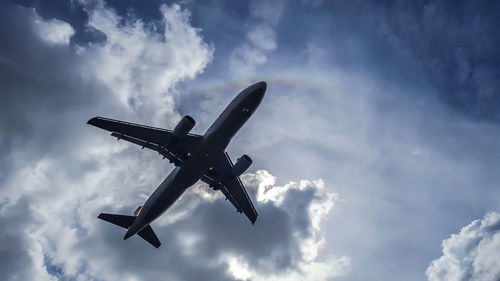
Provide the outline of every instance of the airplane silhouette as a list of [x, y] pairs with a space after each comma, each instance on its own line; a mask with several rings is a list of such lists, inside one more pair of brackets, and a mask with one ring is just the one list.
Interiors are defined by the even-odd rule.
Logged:
[[196, 123], [194, 119], [188, 115], [184, 116], [173, 130], [169, 130], [100, 117], [91, 118], [87, 123], [93, 126], [112, 132], [111, 135], [157, 152], [176, 166], [173, 170], [145, 202], [143, 206], [139, 206], [132, 216], [102, 213], [97, 217], [109, 222], [127, 229], [124, 240], [136, 234], [157, 248], [162, 245], [150, 225], [156, 219], [160, 216], [191, 186], [200, 179], [215, 190], [220, 190], [233, 205], [239, 213], [244, 213], [254, 225], [258, 215], [239, 177], [253, 162], [247, 154], [242, 156], [233, 164], [225, 150], [232, 138], [255, 111], [263, 99], [267, 86], [266, 82], [258, 82], [248, 87], [238, 94], [210, 127], [203, 136], [189, 133]]

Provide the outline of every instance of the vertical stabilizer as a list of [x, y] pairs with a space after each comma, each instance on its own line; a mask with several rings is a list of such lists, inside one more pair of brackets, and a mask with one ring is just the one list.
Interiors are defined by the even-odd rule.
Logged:
[[157, 248], [160, 247], [161, 243], [152, 229], [150, 225], [148, 225], [139, 232], [138, 231], [138, 235], [152, 245]]

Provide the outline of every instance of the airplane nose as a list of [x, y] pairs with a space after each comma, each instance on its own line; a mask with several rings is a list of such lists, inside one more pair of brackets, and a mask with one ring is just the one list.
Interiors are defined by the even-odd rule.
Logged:
[[267, 88], [267, 83], [265, 81], [261, 81], [256, 83], [257, 87], [263, 91], [264, 92], [265, 92]]
[[261, 81], [253, 84], [244, 89], [238, 96], [238, 97], [234, 99], [237, 99], [239, 103], [244, 103], [246, 107], [250, 108], [252, 112], [254, 110], [253, 109], [257, 108], [263, 99], [265, 92], [267, 88], [267, 83], [263, 81]]
[[265, 93], [267, 88], [267, 83], [264, 81], [260, 81], [262, 82], [258, 82], [253, 85], [254, 87], [253, 95], [256, 97], [258, 97], [259, 102], [259, 104], [262, 99]]

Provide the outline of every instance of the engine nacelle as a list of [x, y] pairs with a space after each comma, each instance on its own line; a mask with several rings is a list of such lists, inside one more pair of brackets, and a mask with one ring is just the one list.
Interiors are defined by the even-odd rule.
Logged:
[[252, 162], [251, 158], [247, 155], [243, 155], [239, 158], [238, 158], [232, 169], [232, 175], [236, 177], [239, 176], [249, 168], [252, 163]]
[[185, 115], [179, 122], [176, 126], [173, 131], [173, 137], [177, 139], [181, 139], [188, 134], [195, 125], [196, 123], [194, 119], [190, 116], [189, 115]]

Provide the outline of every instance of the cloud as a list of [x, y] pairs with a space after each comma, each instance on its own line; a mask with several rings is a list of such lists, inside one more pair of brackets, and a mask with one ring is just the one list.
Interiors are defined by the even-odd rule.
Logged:
[[[13, 175], [10, 170], [30, 169], [24, 163], [35, 166], [40, 157], [57, 155], [63, 150], [61, 144], [75, 147], [71, 151], [79, 153], [82, 127], [74, 125], [83, 123], [94, 114], [113, 113], [120, 112], [121, 117], [134, 116], [136, 120], [146, 120], [150, 123], [162, 122], [169, 126], [180, 117], [175, 110], [175, 84], [201, 73], [212, 57], [213, 48], [203, 42], [196, 29], [188, 24], [189, 15], [177, 6], [162, 6], [163, 22], [167, 27], [164, 36], [177, 36], [179, 40], [166, 39], [147, 30], [140, 21], [118, 23], [120, 19], [114, 12], [103, 5], [99, 5], [90, 10], [91, 18], [87, 25], [101, 29], [109, 39], [103, 44], [76, 46], [44, 44], [45, 37], [40, 37], [39, 23], [51, 22], [51, 26], [66, 26], [58, 20], [42, 20], [33, 10], [13, 5], [4, 5], [2, 23], [6, 32], [2, 33], [4, 43], [0, 47], [0, 69], [4, 102], [0, 106], [6, 117], [0, 121], [3, 154], [0, 181], [4, 181]], [[4, 185], [16, 190], [13, 183]]]
[[[256, 182], [258, 186], [256, 197], [258, 203], [265, 211], [266, 205], [273, 205], [287, 213], [290, 226], [291, 241], [290, 245], [297, 253], [290, 256], [290, 262], [296, 269], [277, 273], [270, 272], [274, 280], [323, 280], [344, 275], [348, 272], [350, 265], [349, 256], [335, 257], [331, 255], [319, 255], [324, 246], [324, 237], [323, 224], [334, 204], [338, 199], [338, 194], [327, 191], [322, 180], [312, 181], [303, 180], [297, 183], [291, 182], [282, 186], [276, 186], [276, 179], [265, 170], [260, 170], [253, 174], [244, 174], [243, 179], [251, 189]], [[229, 262], [229, 267], [242, 274], [242, 280], [269, 280], [269, 274], [263, 274], [243, 261], [233, 258]], [[258, 260], [261, 265], [273, 262], [265, 260]], [[267, 231], [277, 232], [271, 229]], [[271, 244], [266, 247], [273, 247]], [[237, 277], [238, 273], [232, 276]]]
[[482, 1], [471, 2], [459, 1], [454, 5], [441, 1], [427, 1], [421, 4], [393, 3], [375, 3], [359, 1], [351, 1], [347, 3], [338, 2], [324, 3], [333, 13], [331, 18], [325, 19], [329, 24], [324, 23], [326, 31], [320, 31], [321, 36], [331, 36], [330, 45], [343, 55], [336, 56], [337, 61], [352, 67], [358, 63], [380, 73], [379, 79], [410, 81], [413, 85], [426, 84], [436, 89], [425, 94], [436, 96], [451, 108], [472, 117], [496, 122], [499, 120], [498, 107], [500, 100], [498, 93], [500, 88], [498, 81], [500, 70], [497, 62], [500, 58], [497, 51], [499, 40], [494, 27], [500, 23], [497, 14], [499, 7], [497, 3]]
[[44, 40], [50, 43], [59, 44], [64, 44], [68, 45], [70, 42], [70, 37], [74, 35], [75, 31], [68, 23], [55, 19], [45, 21], [40, 18], [35, 19], [36, 28], [38, 29], [37, 34]]
[[31, 280], [35, 275], [40, 280], [54, 280], [47, 271], [43, 264], [44, 260], [43, 252], [35, 241], [32, 240], [32, 235], [36, 230], [36, 225], [31, 222], [38, 220], [33, 216], [28, 197], [22, 197], [13, 204], [6, 203], [0, 207], [0, 221], [3, 227], [0, 233], [0, 238], [2, 242], [0, 246], [0, 258], [2, 261], [0, 264], [0, 278], [3, 280]]
[[2, 89], [2, 102], [0, 108], [4, 117], [0, 119], [0, 137], [2, 157], [0, 161], [1, 170], [0, 177], [0, 183], [3, 190], [10, 189], [5, 196], [23, 192], [13, 183], [8, 183], [9, 178], [13, 178], [13, 171], [23, 168], [33, 167], [39, 159], [49, 154], [58, 155], [61, 148], [61, 143], [71, 138], [80, 127], [73, 124], [80, 124], [86, 118], [89, 108], [96, 107], [96, 101], [98, 93], [105, 93], [107, 89], [103, 85], [91, 78], [81, 76], [83, 59], [75, 55], [67, 44], [49, 44], [40, 37], [37, 23], [40, 19], [33, 10], [15, 6], [3, 5], [1, 11], [2, 16], [0, 20], [4, 31], [0, 34], [3, 42], [0, 46], [0, 82]]
[[487, 214], [484, 218], [473, 221], [468, 225], [462, 228], [458, 234], [452, 234], [450, 238], [443, 240], [442, 244], [443, 252], [443, 256], [433, 261], [426, 270], [426, 275], [430, 281], [476, 281], [499, 280], [500, 276], [500, 214], [495, 212]]
[[[89, 222], [82, 225], [88, 230], [81, 237], [69, 239], [69, 244], [59, 244], [57, 253], [49, 253], [52, 261], [70, 277], [77, 278], [111, 280], [118, 278], [127, 280], [150, 278], [154, 279], [167, 273], [172, 280], [190, 280], [204, 276], [211, 279], [228, 280], [300, 280], [308, 279], [325, 280], [331, 277], [345, 274], [349, 267], [349, 258], [320, 255], [324, 234], [321, 228], [338, 195], [327, 192], [321, 181], [303, 181], [276, 187], [273, 177], [267, 171], [259, 171], [254, 174], [245, 174], [243, 178], [249, 192], [262, 194], [273, 193], [270, 198], [260, 196], [254, 202], [259, 213], [259, 218], [255, 226], [251, 226], [243, 215], [237, 214], [232, 206], [219, 195], [217, 200], [206, 200], [198, 194], [196, 188], [189, 190], [174, 207], [173, 213], [169, 209], [164, 218], [176, 213], [175, 206], [179, 209], [188, 209], [189, 215], [168, 224], [154, 223], [153, 226], [163, 242], [163, 246], [158, 250], [148, 247], [141, 239], [136, 237], [125, 242], [121, 239], [122, 230], [105, 223], [96, 222], [95, 218], [89, 216]], [[82, 202], [82, 206], [74, 206], [77, 210], [88, 204], [93, 202]], [[90, 269], [79, 272], [78, 267]], [[204, 192], [210, 192], [208, 188], [204, 187]], [[130, 206], [124, 209], [134, 209]], [[66, 257], [71, 252], [71, 258]]]
[[[298, 183], [291, 182], [283, 186], [276, 186], [274, 177], [264, 170], [253, 174], [245, 174], [243, 180], [250, 193], [260, 194], [254, 202], [259, 212], [258, 222], [252, 227], [245, 217], [235, 212], [233, 207], [219, 195], [207, 198], [199, 194], [199, 187], [191, 188], [164, 217], [169, 217], [181, 209], [188, 212], [186, 216], [166, 224], [161, 222], [152, 224], [164, 245], [157, 251], [137, 237], [126, 241], [122, 241], [122, 229], [99, 221], [94, 217], [96, 210], [105, 210], [108, 203], [116, 207], [116, 200], [109, 201], [110, 190], [97, 191], [88, 180], [79, 184], [94, 189], [75, 196], [67, 194], [51, 200], [33, 200], [34, 210], [26, 207], [28, 200], [19, 198], [17, 205], [22, 214], [14, 215], [8, 211], [16, 205], [1, 208], [2, 222], [12, 226], [1, 235], [17, 234], [17, 239], [31, 246], [23, 248], [17, 243], [8, 244], [17, 247], [17, 253], [24, 255], [24, 267], [20, 269], [7, 265], [15, 273], [36, 270], [49, 278], [49, 274], [63, 279], [116, 280], [156, 279], [168, 273], [171, 280], [191, 280], [202, 277], [220, 280], [309, 280], [326, 280], [331, 277], [345, 275], [351, 262], [347, 256], [337, 257], [319, 254], [323, 249], [324, 234], [321, 227], [337, 199], [337, 195], [326, 191], [322, 181], [302, 181]], [[134, 208], [127, 200], [126, 205], [115, 212], [124, 213]], [[12, 219], [25, 225], [18, 227], [10, 223]], [[134, 188], [126, 188], [121, 191], [134, 193]], [[23, 254], [34, 251], [38, 258]], [[77, 205], [66, 200], [78, 200]], [[212, 192], [205, 186], [203, 192]], [[32, 231], [29, 235], [24, 234], [26, 230]], [[6, 251], [12, 248], [6, 245]]]
[[250, 42], [256, 47], [264, 51], [271, 51], [276, 49], [277, 45], [275, 37], [276, 37], [275, 33], [273, 29], [270, 25], [266, 24], [262, 24], [249, 31], [247, 35]]
[[[137, 102], [142, 102], [161, 118], [167, 115], [178, 116], [172, 97], [176, 83], [193, 77], [202, 72], [211, 59], [213, 48], [204, 43], [197, 29], [190, 26], [188, 14], [177, 6], [162, 6], [163, 22], [167, 27], [163, 37], [176, 36], [182, 40], [167, 39], [150, 32], [139, 22], [120, 21], [120, 17], [103, 5], [88, 9], [93, 18], [88, 24], [102, 29], [110, 39], [102, 43], [81, 46], [68, 44], [72, 26], [60, 19], [42, 19], [34, 10], [14, 5], [1, 4], [0, 21], [2, 28], [0, 50], [0, 81], [2, 96], [0, 107], [4, 117], [0, 119], [0, 140], [2, 153], [0, 178], [2, 225], [7, 224], [12, 228], [3, 228], [0, 234], [5, 240], [13, 240], [2, 248], [2, 259], [11, 260], [2, 271], [6, 280], [50, 279], [57, 275], [78, 275], [87, 270], [79, 261], [85, 252], [68, 252], [88, 232], [84, 223], [96, 222], [93, 208], [113, 201], [113, 193], [120, 206], [120, 200], [135, 202], [142, 187], [146, 194], [151, 190], [150, 178], [144, 179], [144, 174], [161, 177], [164, 173], [157, 165], [140, 171], [130, 163], [124, 165], [123, 146], [101, 139], [85, 125], [86, 120], [97, 114], [118, 114], [122, 116], [137, 116], [143, 113], [129, 102], [120, 103], [120, 99], [126, 100], [137, 93]], [[131, 85], [147, 85], [130, 91], [119, 92], [122, 82], [124, 90]], [[135, 194], [126, 193], [121, 197], [122, 189], [134, 188]], [[111, 193], [99, 193], [103, 184]], [[137, 174], [128, 174], [127, 169], [138, 170]], [[88, 202], [80, 209], [76, 209], [82, 202]], [[137, 180], [132, 186], [131, 177]], [[143, 116], [153, 120], [154, 116]], [[16, 261], [24, 267], [18, 268]], [[159, 112], [158, 107], [167, 112]], [[11, 210], [18, 210], [14, 215]]]
[[276, 36], [274, 29], [279, 22], [284, 8], [284, 5], [282, 1], [269, 2], [265, 1], [255, 0], [250, 3], [249, 7], [250, 15], [256, 19], [261, 23], [251, 25], [247, 33], [248, 41], [235, 48], [231, 54], [229, 62], [230, 71], [237, 77], [246, 77], [255, 75], [255, 70], [267, 62], [267, 57], [268, 53], [274, 51], [278, 46]]
[[[122, 8], [114, 11], [107, 5], [86, 6], [79, 25], [61, 15], [51, 15], [43, 4], [34, 11], [13, 6], [0, 9], [0, 88], [2, 94], [0, 126], [0, 199], [3, 215], [16, 208], [30, 210], [18, 216], [21, 229], [30, 229], [29, 235], [18, 234], [18, 245], [33, 252], [21, 251], [16, 259], [31, 265], [27, 271], [91, 280], [101, 275], [111, 279], [155, 278], [160, 275], [179, 280], [208, 279], [220, 280], [278, 278], [362, 280], [377, 277], [386, 280], [420, 280], [443, 237], [469, 220], [498, 206], [498, 127], [462, 115], [469, 108], [490, 108], [494, 114], [496, 65], [495, 38], [486, 26], [495, 26], [488, 11], [496, 9], [473, 7], [462, 14], [463, 1], [452, 7], [425, 5], [376, 5], [358, 2], [325, 2], [317, 10], [312, 3], [291, 3], [276, 9], [238, 3], [213, 7], [208, 3], [182, 2], [181, 7], [191, 6], [190, 13], [173, 5], [151, 11], [145, 5], [131, 13], [124, 1], [107, 1]], [[231, 156], [249, 153], [255, 161], [251, 169], [265, 169], [274, 176], [248, 176], [253, 199], [259, 195], [260, 181], [272, 187], [258, 204], [259, 220], [253, 228], [225, 201], [199, 184], [153, 226], [164, 244], [158, 252], [136, 237], [124, 243], [121, 229], [94, 219], [100, 211], [130, 214], [172, 168], [153, 153], [122, 142], [111, 141], [108, 134], [83, 124], [95, 114], [171, 128], [184, 112], [191, 114], [198, 120], [197, 131], [207, 127], [245, 82], [230, 79], [257, 74], [268, 82], [268, 91], [261, 107], [228, 147]], [[69, 45], [46, 43], [34, 21], [39, 13], [45, 23], [55, 18], [75, 29]], [[464, 97], [465, 111], [458, 106], [445, 107], [433, 97]], [[99, 40], [81, 42], [86, 27], [101, 36]], [[335, 197], [322, 201], [314, 196], [340, 192], [343, 201]], [[235, 72], [228, 74], [228, 56]], [[18, 270], [9, 263], [9, 277]], [[324, 192], [319, 181], [301, 180], [323, 178]], [[432, 17], [422, 17], [425, 8]]]
[[230, 68], [231, 72], [238, 76], [254, 75], [256, 68], [266, 63], [267, 57], [260, 50], [248, 45], [249, 44], [243, 44], [235, 49], [231, 54], [230, 61]]
[[154, 30], [150, 30], [141, 20], [129, 20], [123, 24], [121, 18], [112, 10], [101, 4], [91, 11], [88, 25], [104, 33], [107, 38], [107, 42], [103, 47], [87, 50], [90, 63], [89, 69], [96, 71], [95, 75], [100, 81], [109, 86], [111, 91], [119, 98], [122, 104], [144, 118], [152, 113], [157, 114], [152, 119], [154, 123], [177, 118], [174, 108], [175, 104], [173, 98], [176, 84], [186, 79], [192, 79], [198, 74], [202, 73], [207, 64], [211, 61], [214, 48], [204, 42], [199, 34], [199, 30], [189, 25], [189, 13], [176, 5], [168, 6], [164, 5], [160, 7], [164, 29], [163, 34], [157, 34]]
[[132, 18], [123, 18], [100, 1], [96, 6], [87, 7], [89, 17], [87, 25], [105, 35], [106, 40], [98, 44], [68, 44], [69, 32], [48, 43], [42, 33], [48, 30], [57, 31], [70, 25], [59, 19], [41, 19], [34, 10], [10, 5], [1, 11], [0, 23], [8, 31], [1, 34], [0, 57], [0, 76], [4, 101], [0, 106], [8, 118], [0, 120], [2, 149], [5, 153], [0, 163], [2, 167], [0, 217], [1, 224], [11, 226], [0, 231], [0, 237], [12, 243], [2, 245], [1, 257], [10, 261], [2, 264], [2, 280], [43, 280], [115, 280], [158, 279], [168, 275], [170, 280], [232, 280], [243, 279], [262, 280], [272, 276], [279, 280], [326, 279], [344, 274], [349, 270], [350, 260], [347, 256], [339, 256], [323, 253], [325, 235], [322, 227], [338, 196], [326, 189], [322, 180], [291, 182], [283, 186], [276, 185], [275, 178], [265, 171], [245, 175], [244, 180], [251, 194], [259, 194], [255, 203], [260, 215], [257, 224], [252, 227], [244, 216], [237, 214], [229, 203], [203, 185], [195, 186], [163, 217], [153, 225], [164, 245], [157, 251], [137, 237], [126, 241], [121, 240], [123, 230], [95, 219], [99, 212], [130, 213], [145, 200], [171, 167], [155, 154], [121, 142], [115, 142], [106, 134], [84, 125], [88, 118], [98, 114], [171, 126], [178, 117], [176, 85], [200, 75], [212, 59], [213, 47], [205, 43], [198, 29], [191, 26], [189, 13], [176, 5], [160, 7], [165, 32], [153, 32], [144, 21]]

